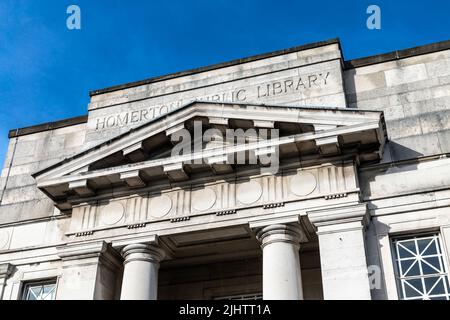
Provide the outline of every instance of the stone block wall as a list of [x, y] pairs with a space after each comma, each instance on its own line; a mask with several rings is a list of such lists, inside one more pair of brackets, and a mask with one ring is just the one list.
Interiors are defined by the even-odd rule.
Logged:
[[390, 140], [383, 161], [387, 162], [445, 153], [450, 152], [450, 49], [436, 52], [347, 69], [344, 74], [344, 80], [348, 107], [366, 110], [384, 110], [388, 134]]
[[0, 180], [0, 224], [22, 221], [50, 216], [54, 214], [58, 214], [51, 200], [36, 187], [36, 183], [31, 174], [47, 167], [79, 152], [83, 149], [84, 145], [85, 129], [84, 123], [52, 130], [48, 130], [10, 138], [7, 155], [1, 175]]

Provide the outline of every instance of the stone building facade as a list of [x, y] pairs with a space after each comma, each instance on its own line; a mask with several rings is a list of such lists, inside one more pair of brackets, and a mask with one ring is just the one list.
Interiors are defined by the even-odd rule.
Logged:
[[[450, 41], [345, 62], [338, 39], [334, 39], [90, 92], [88, 115], [9, 131], [9, 148], [0, 180], [0, 298], [4, 300], [32, 299], [281, 299], [449, 299], [450, 227], [450, 101]], [[228, 131], [244, 133], [244, 140], [234, 144], [220, 136]], [[173, 152], [186, 141], [179, 138], [186, 132], [194, 137], [179, 154]], [[241, 155], [244, 162], [231, 161]], [[271, 132], [263, 139], [261, 132]]]

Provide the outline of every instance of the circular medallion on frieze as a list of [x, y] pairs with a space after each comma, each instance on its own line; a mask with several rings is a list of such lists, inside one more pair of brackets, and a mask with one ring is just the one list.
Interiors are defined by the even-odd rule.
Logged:
[[161, 218], [167, 215], [171, 209], [172, 207], [172, 201], [170, 197], [166, 195], [160, 195], [162, 196], [155, 197], [150, 200], [149, 213], [151, 217], [156, 218]]
[[0, 249], [5, 249], [9, 241], [9, 232], [5, 230], [1, 230], [3, 231], [0, 231]]
[[195, 210], [200, 211], [205, 211], [213, 207], [213, 206], [216, 202], [216, 198], [217, 198], [216, 194], [214, 190], [210, 188], [204, 188], [206, 189], [202, 189], [194, 191], [192, 195], [192, 206]]
[[249, 181], [251, 182], [246, 182], [240, 185], [237, 189], [237, 200], [243, 204], [251, 204], [259, 200], [262, 194], [262, 188], [260, 184], [258, 182], [254, 181]]
[[317, 183], [315, 176], [311, 173], [307, 172], [299, 172], [299, 173], [291, 178], [290, 183], [290, 189], [292, 193], [298, 196], [306, 196], [310, 194], [316, 189]]
[[124, 214], [124, 206], [119, 202], [112, 202], [102, 208], [101, 215], [101, 221], [106, 225], [112, 225], [116, 224], [123, 218]]

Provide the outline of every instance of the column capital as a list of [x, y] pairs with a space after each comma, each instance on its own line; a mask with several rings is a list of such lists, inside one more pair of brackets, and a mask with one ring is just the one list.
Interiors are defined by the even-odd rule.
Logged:
[[171, 256], [171, 253], [161, 246], [158, 235], [152, 234], [140, 235], [142, 236], [113, 240], [111, 245], [120, 252], [126, 263], [131, 260], [138, 261], [138, 260], [154, 262], [159, 262], [167, 256]]
[[306, 212], [310, 221], [319, 232], [328, 232], [352, 229], [364, 229], [368, 224], [370, 220], [370, 215], [367, 209], [367, 205], [364, 203], [359, 203], [357, 204], [337, 207], [333, 207]]
[[164, 250], [160, 246], [156, 244], [148, 244], [142, 243], [144, 244], [131, 244], [124, 247], [121, 251], [121, 253], [124, 259], [124, 265], [132, 261], [145, 261], [154, 263], [158, 263], [165, 258], [166, 255]]
[[159, 245], [159, 239], [158, 235], [151, 233], [153, 234], [145, 233], [147, 234], [134, 235], [126, 237], [115, 239], [113, 239], [111, 244], [113, 248], [118, 249], [116, 250], [121, 251], [124, 247], [135, 244], [144, 244]]
[[306, 234], [302, 227], [297, 223], [293, 223], [289, 224], [275, 224], [264, 227], [256, 230], [256, 237], [260, 243], [262, 248], [269, 244], [277, 242], [283, 242], [293, 244], [299, 246], [301, 242], [306, 242], [307, 238]]

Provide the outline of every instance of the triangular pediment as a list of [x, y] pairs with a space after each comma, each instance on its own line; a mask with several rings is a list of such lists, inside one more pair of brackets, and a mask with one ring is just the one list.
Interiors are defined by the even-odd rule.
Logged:
[[[280, 162], [290, 159], [318, 159], [352, 153], [358, 154], [362, 160], [375, 161], [379, 158], [384, 144], [385, 136], [383, 114], [379, 112], [334, 108], [293, 107], [227, 103], [194, 102], [158, 118], [41, 171], [33, 175], [37, 181], [38, 187], [53, 199], [63, 209], [70, 208], [69, 200], [75, 198], [86, 198], [93, 197], [100, 190], [122, 187], [133, 189], [143, 188], [150, 184], [166, 180], [172, 183], [187, 180], [198, 174], [220, 175], [231, 174], [239, 167], [246, 164], [230, 162], [231, 158], [243, 153], [248, 161], [251, 155], [257, 160], [249, 165], [264, 166], [262, 157], [277, 150]], [[256, 136], [246, 135], [244, 141], [230, 143], [225, 137], [229, 130], [240, 130], [245, 133], [256, 133]], [[191, 134], [191, 141], [187, 144], [184, 138], [178, 139], [187, 133]], [[192, 148], [180, 148], [183, 142]], [[205, 139], [206, 132], [210, 135]], [[222, 133], [222, 138], [218, 137]]]

